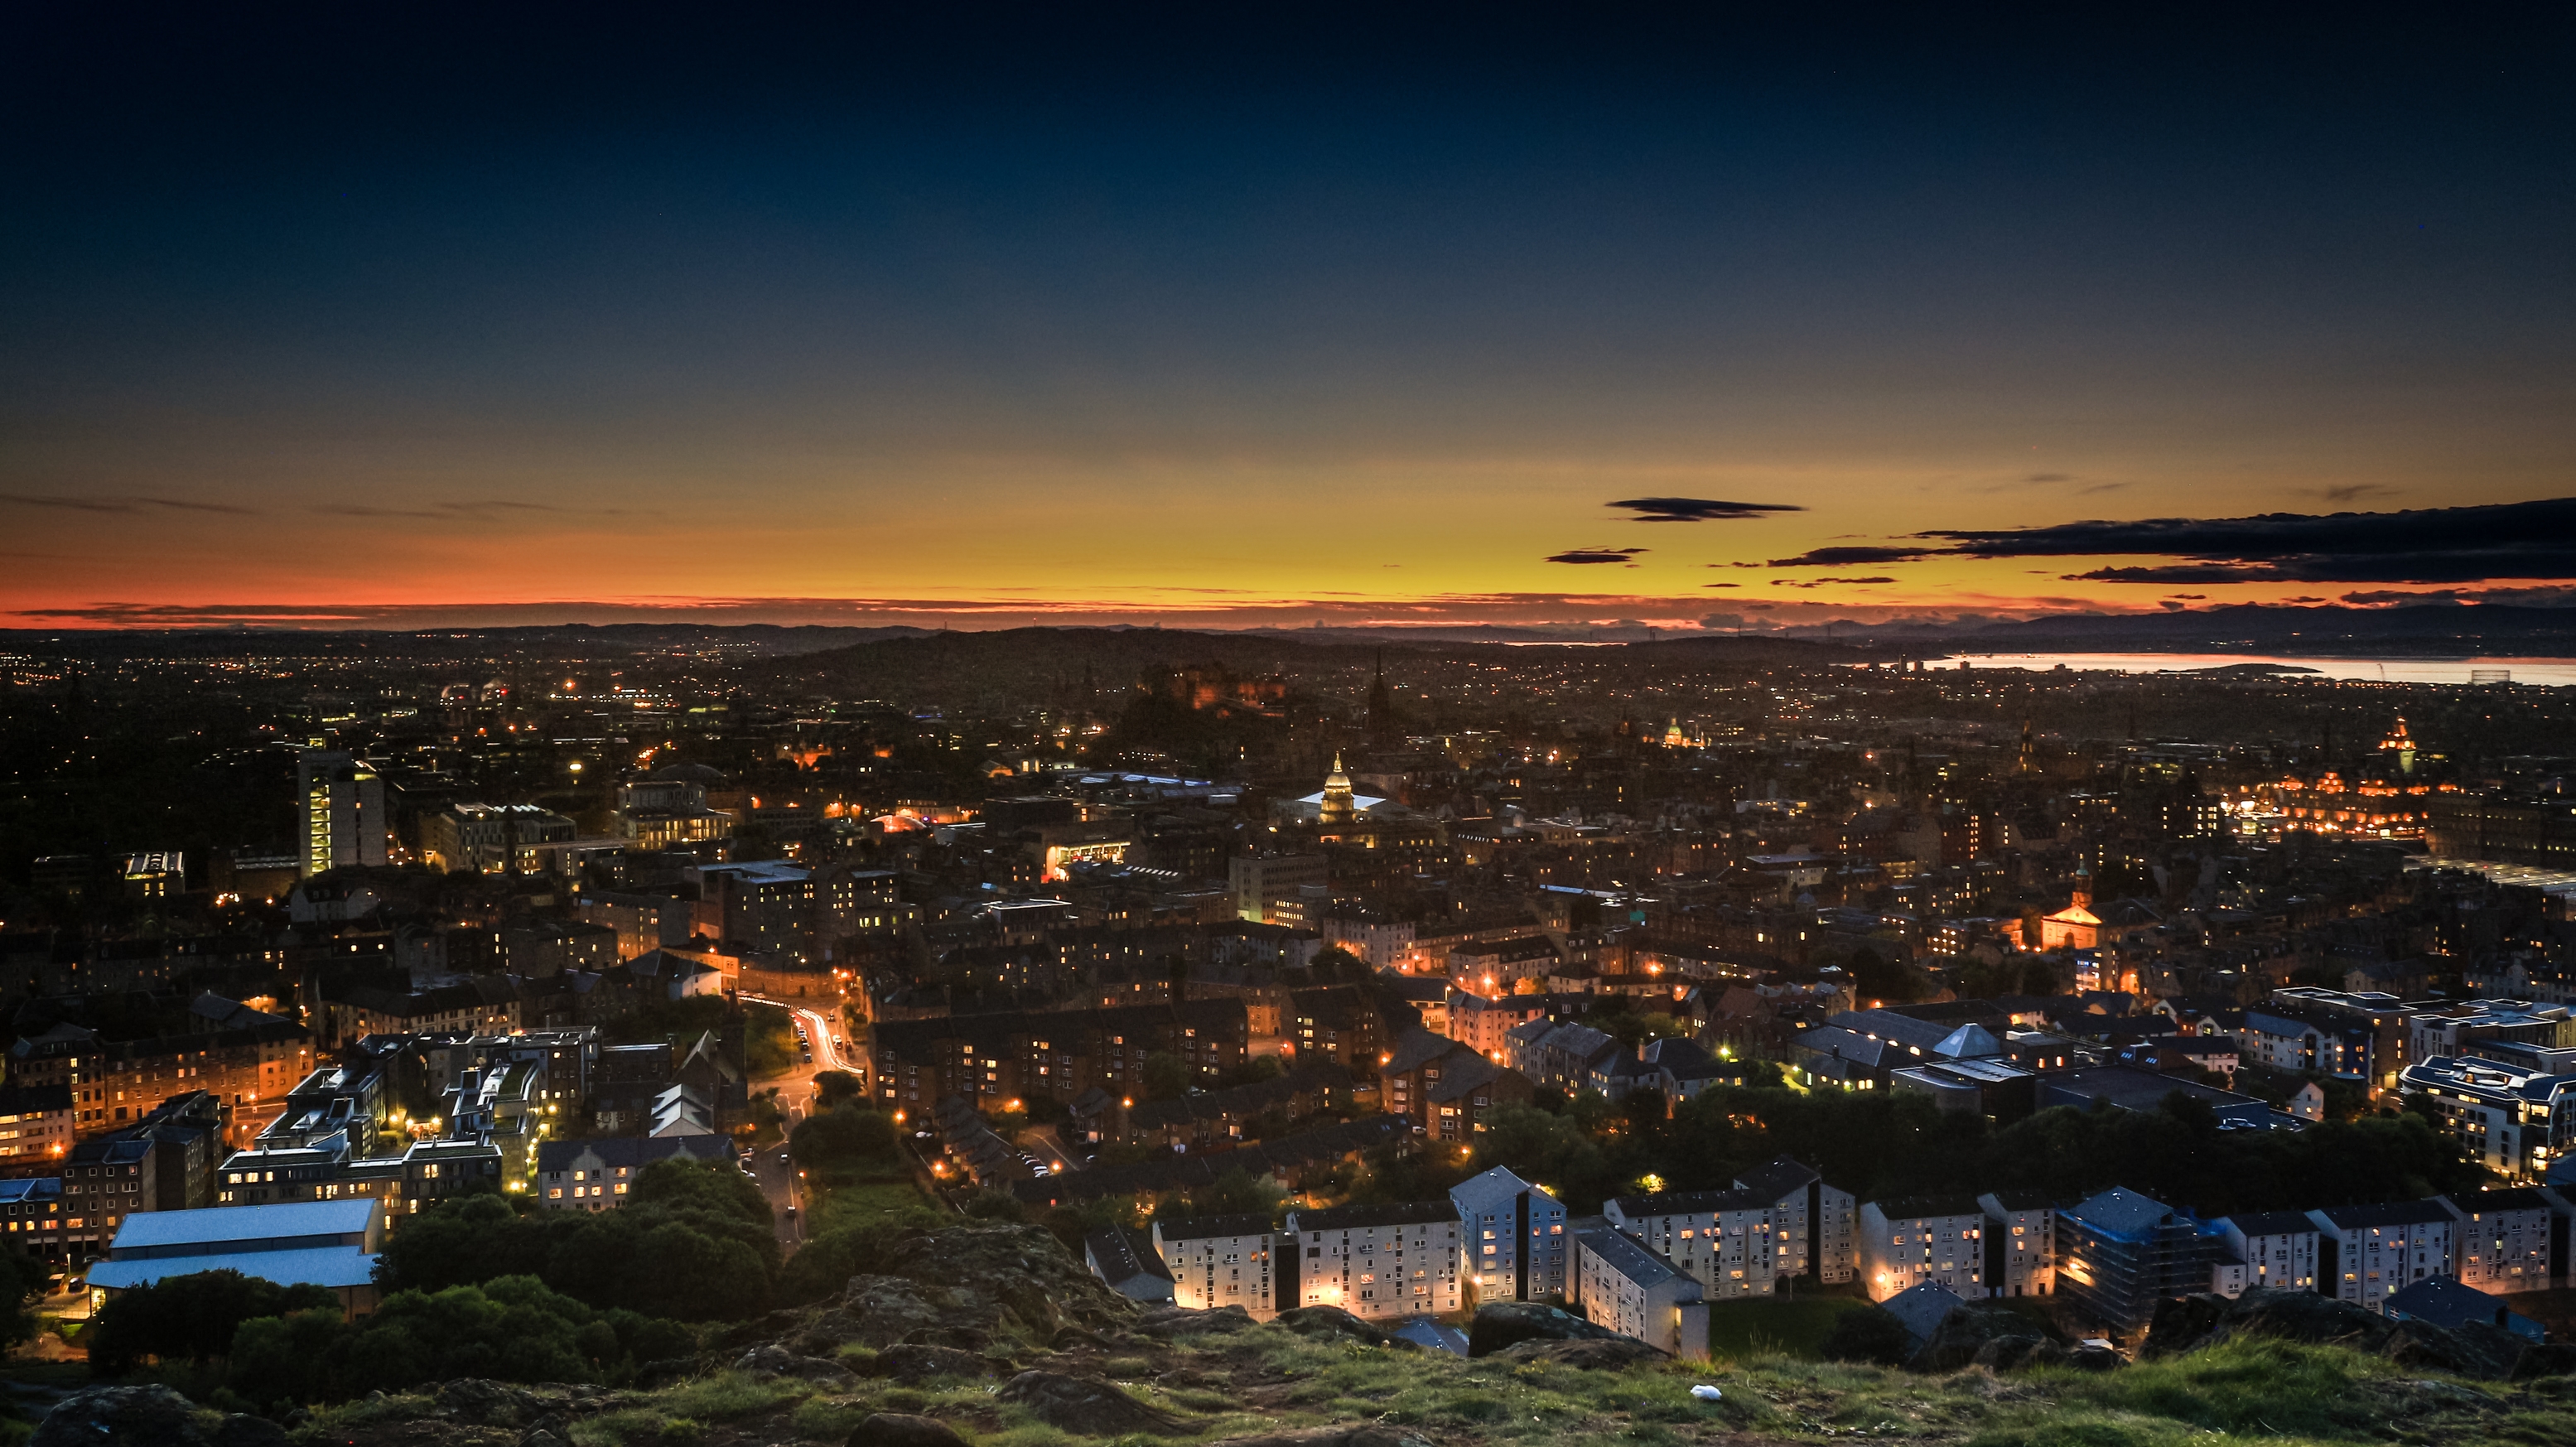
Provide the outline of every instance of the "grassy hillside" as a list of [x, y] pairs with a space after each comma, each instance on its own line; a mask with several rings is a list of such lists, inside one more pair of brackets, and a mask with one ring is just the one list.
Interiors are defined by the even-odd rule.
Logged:
[[[1040, 1354], [1048, 1371], [1095, 1370], [1136, 1398], [1182, 1419], [1166, 1442], [1201, 1442], [1302, 1429], [1373, 1424], [1431, 1444], [1514, 1442], [1634, 1447], [1693, 1442], [1820, 1442], [1854, 1437], [1995, 1447], [2201, 1447], [2223, 1437], [2263, 1443], [2509, 1443], [2529, 1447], [2576, 1441], [2576, 1391], [2562, 1397], [2558, 1381], [2516, 1388], [2427, 1378], [2342, 1349], [2253, 1340], [2102, 1374], [2042, 1371], [2002, 1378], [1978, 1369], [1941, 1378], [1774, 1356], [1703, 1364], [1667, 1363], [1612, 1372], [1496, 1359], [1473, 1361], [1304, 1337], [1269, 1324], [1139, 1350]], [[872, 1411], [938, 1416], [972, 1442], [1019, 1447], [1068, 1447], [1097, 1440], [1054, 1427], [995, 1397], [997, 1378], [938, 1377], [909, 1386], [865, 1378], [844, 1389], [726, 1372], [660, 1391], [595, 1397], [569, 1424], [574, 1447], [626, 1447], [678, 1443], [840, 1443]], [[426, 1397], [394, 1397], [324, 1411], [300, 1435], [310, 1440], [381, 1443], [464, 1440], [430, 1433], [438, 1405]], [[866, 1372], [877, 1354], [849, 1347], [842, 1360]], [[1717, 1404], [1690, 1397], [1696, 1383], [1721, 1387]]]

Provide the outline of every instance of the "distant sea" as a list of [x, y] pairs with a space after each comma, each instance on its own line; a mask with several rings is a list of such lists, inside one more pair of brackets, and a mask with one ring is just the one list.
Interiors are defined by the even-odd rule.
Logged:
[[1926, 666], [1956, 669], [1963, 660], [1975, 668], [2102, 670], [2138, 673], [2203, 671], [2261, 665], [2306, 671], [2288, 677], [2317, 676], [2341, 680], [2463, 685], [2500, 675], [2519, 685], [2576, 686], [2576, 659], [2511, 657], [2429, 660], [2418, 658], [2353, 658], [2201, 653], [1956, 653]]

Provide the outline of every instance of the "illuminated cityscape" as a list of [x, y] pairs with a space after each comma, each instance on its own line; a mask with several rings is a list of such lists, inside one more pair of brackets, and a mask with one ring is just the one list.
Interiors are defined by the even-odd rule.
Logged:
[[0, 1441], [467, 1447], [1461, 1447], [1488, 1442], [1793, 1444], [1864, 1434], [1974, 1447], [2561, 1442], [2576, 1420], [2576, 533], [2563, 18], [2195, 27], [2170, 19], [1387, 12], [1369, 17], [866, 11], [714, 17], [37, 14], [0, 55], [13, 219], [0, 248], [0, 1260], [12, 1281]]

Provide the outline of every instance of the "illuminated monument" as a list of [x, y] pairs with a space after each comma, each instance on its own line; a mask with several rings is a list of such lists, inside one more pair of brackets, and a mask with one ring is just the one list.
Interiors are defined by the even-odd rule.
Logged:
[[1359, 811], [1352, 783], [1344, 768], [1341, 757], [1337, 752], [1320, 797], [1317, 822], [1326, 826], [1347, 825], [1356, 821]]

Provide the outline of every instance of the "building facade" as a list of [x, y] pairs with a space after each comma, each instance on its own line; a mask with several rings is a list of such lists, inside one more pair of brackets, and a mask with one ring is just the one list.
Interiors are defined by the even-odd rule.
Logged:
[[1905, 1289], [1935, 1281], [1964, 1299], [1984, 1298], [1985, 1211], [1972, 1197], [1929, 1196], [1890, 1199], [1862, 1204], [1859, 1215], [1860, 1265], [1863, 1287], [1871, 1300], [1883, 1302]]
[[1305, 1253], [1297, 1260], [1299, 1305], [1335, 1305], [1365, 1319], [1446, 1314], [1462, 1310], [1463, 1225], [1457, 1205], [1445, 1200], [1435, 1203], [1351, 1206], [1290, 1211], [1287, 1221], [1294, 1248]]
[[1477, 1301], [1566, 1299], [1569, 1265], [1565, 1207], [1551, 1194], [1504, 1167], [1495, 1167], [1453, 1187], [1448, 1195], [1459, 1212], [1466, 1239], [1466, 1270]]
[[1986, 1283], [1991, 1295], [1998, 1297], [2053, 1295], [2056, 1277], [2055, 1210], [2051, 1200], [2040, 1193], [2015, 1191], [1983, 1194], [1977, 1200], [1986, 1217]]
[[2318, 1280], [2319, 1231], [2305, 1213], [2290, 1211], [2240, 1213], [2218, 1221], [2227, 1249], [2227, 1258], [2240, 1266], [2237, 1291], [2224, 1293], [2234, 1295], [2251, 1288], [2316, 1291]]
[[2389, 1296], [2418, 1280], [2455, 1275], [2456, 1221], [2450, 1210], [2436, 1200], [2318, 1209], [2306, 1213], [2320, 1233], [2319, 1270], [2328, 1295], [2381, 1312]]
[[1281, 1236], [1265, 1217], [1240, 1215], [1202, 1217], [1180, 1222], [1155, 1221], [1150, 1239], [1171, 1279], [1171, 1300], [1178, 1306], [1199, 1311], [1238, 1306], [1260, 1321], [1274, 1318], [1280, 1309], [1278, 1268]]
[[2553, 1203], [2538, 1188], [2524, 1188], [2455, 1194], [2437, 1199], [2454, 1218], [2456, 1278], [2464, 1284], [2489, 1293], [2504, 1294], [2549, 1289], [2556, 1270], [2553, 1247]]
[[1589, 1230], [1577, 1235], [1575, 1300], [1587, 1320], [1636, 1339], [1678, 1358], [1704, 1359], [1708, 1354], [1708, 1309], [1698, 1277], [1619, 1230]]
[[2211, 1289], [2213, 1268], [2225, 1251], [2223, 1232], [2216, 1226], [2125, 1188], [2114, 1188], [2058, 1213], [2059, 1290], [2094, 1319], [2119, 1332], [2142, 1332], [2163, 1300]]

